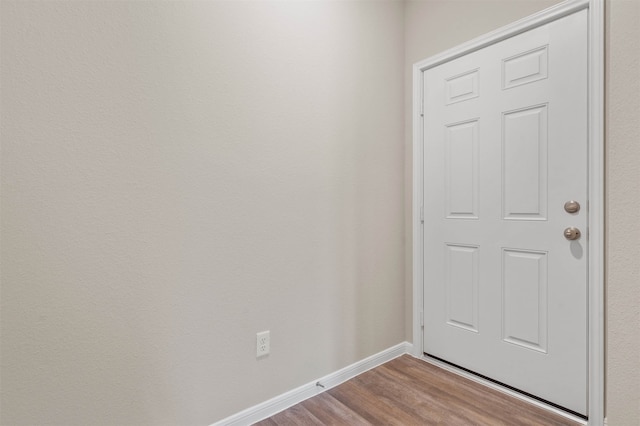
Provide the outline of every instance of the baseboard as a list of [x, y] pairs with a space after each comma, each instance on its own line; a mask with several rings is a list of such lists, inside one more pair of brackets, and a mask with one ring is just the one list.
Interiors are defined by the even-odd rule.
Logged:
[[[334, 387], [362, 373], [404, 354], [412, 354], [413, 345], [407, 342], [403, 342], [332, 373], [252, 407], [212, 424], [211, 426], [247, 426], [271, 416], [283, 410]], [[318, 382], [325, 387], [318, 386]]]

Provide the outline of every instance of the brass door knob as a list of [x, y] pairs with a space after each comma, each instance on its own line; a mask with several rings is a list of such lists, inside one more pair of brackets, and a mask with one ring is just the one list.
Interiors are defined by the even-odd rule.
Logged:
[[564, 237], [568, 240], [576, 240], [580, 238], [581, 237], [581, 233], [579, 229], [574, 227], [569, 227], [564, 230]]

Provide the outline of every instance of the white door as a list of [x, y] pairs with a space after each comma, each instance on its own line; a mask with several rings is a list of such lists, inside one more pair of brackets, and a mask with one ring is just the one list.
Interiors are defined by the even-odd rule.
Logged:
[[[587, 413], [587, 74], [587, 14], [584, 10], [424, 71], [424, 104], [424, 352], [583, 415]], [[573, 227], [583, 232], [581, 237], [571, 241], [564, 236], [565, 229]], [[582, 209], [571, 214], [563, 207], [568, 200], [578, 201]]]

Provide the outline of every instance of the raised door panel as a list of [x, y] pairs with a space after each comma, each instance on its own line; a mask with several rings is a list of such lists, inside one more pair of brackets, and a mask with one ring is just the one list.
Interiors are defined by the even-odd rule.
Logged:
[[503, 249], [502, 297], [503, 303], [502, 315], [503, 321], [503, 340], [525, 348], [547, 353], [547, 253], [538, 251], [518, 249]]
[[479, 247], [471, 245], [445, 244], [445, 252], [445, 283], [447, 303], [447, 324], [470, 331], [478, 332], [478, 289]]
[[445, 183], [446, 205], [445, 216], [452, 219], [459, 218], [478, 219], [478, 120], [466, 121], [446, 126], [445, 149]]
[[503, 113], [502, 143], [503, 175], [503, 217], [508, 220], [545, 220], [547, 216], [547, 180], [548, 176], [547, 141], [547, 105], [545, 104]]

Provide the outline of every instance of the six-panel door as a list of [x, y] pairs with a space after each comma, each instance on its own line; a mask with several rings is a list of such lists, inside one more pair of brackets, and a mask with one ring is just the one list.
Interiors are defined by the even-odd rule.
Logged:
[[425, 207], [424, 248], [424, 348], [425, 352], [582, 414], [587, 413], [587, 270], [586, 233], [571, 242], [564, 237], [564, 229], [572, 226], [586, 232], [587, 208], [572, 214], [564, 210], [564, 203], [572, 199], [587, 206], [587, 16], [584, 10], [438, 66], [424, 72], [424, 201]]

